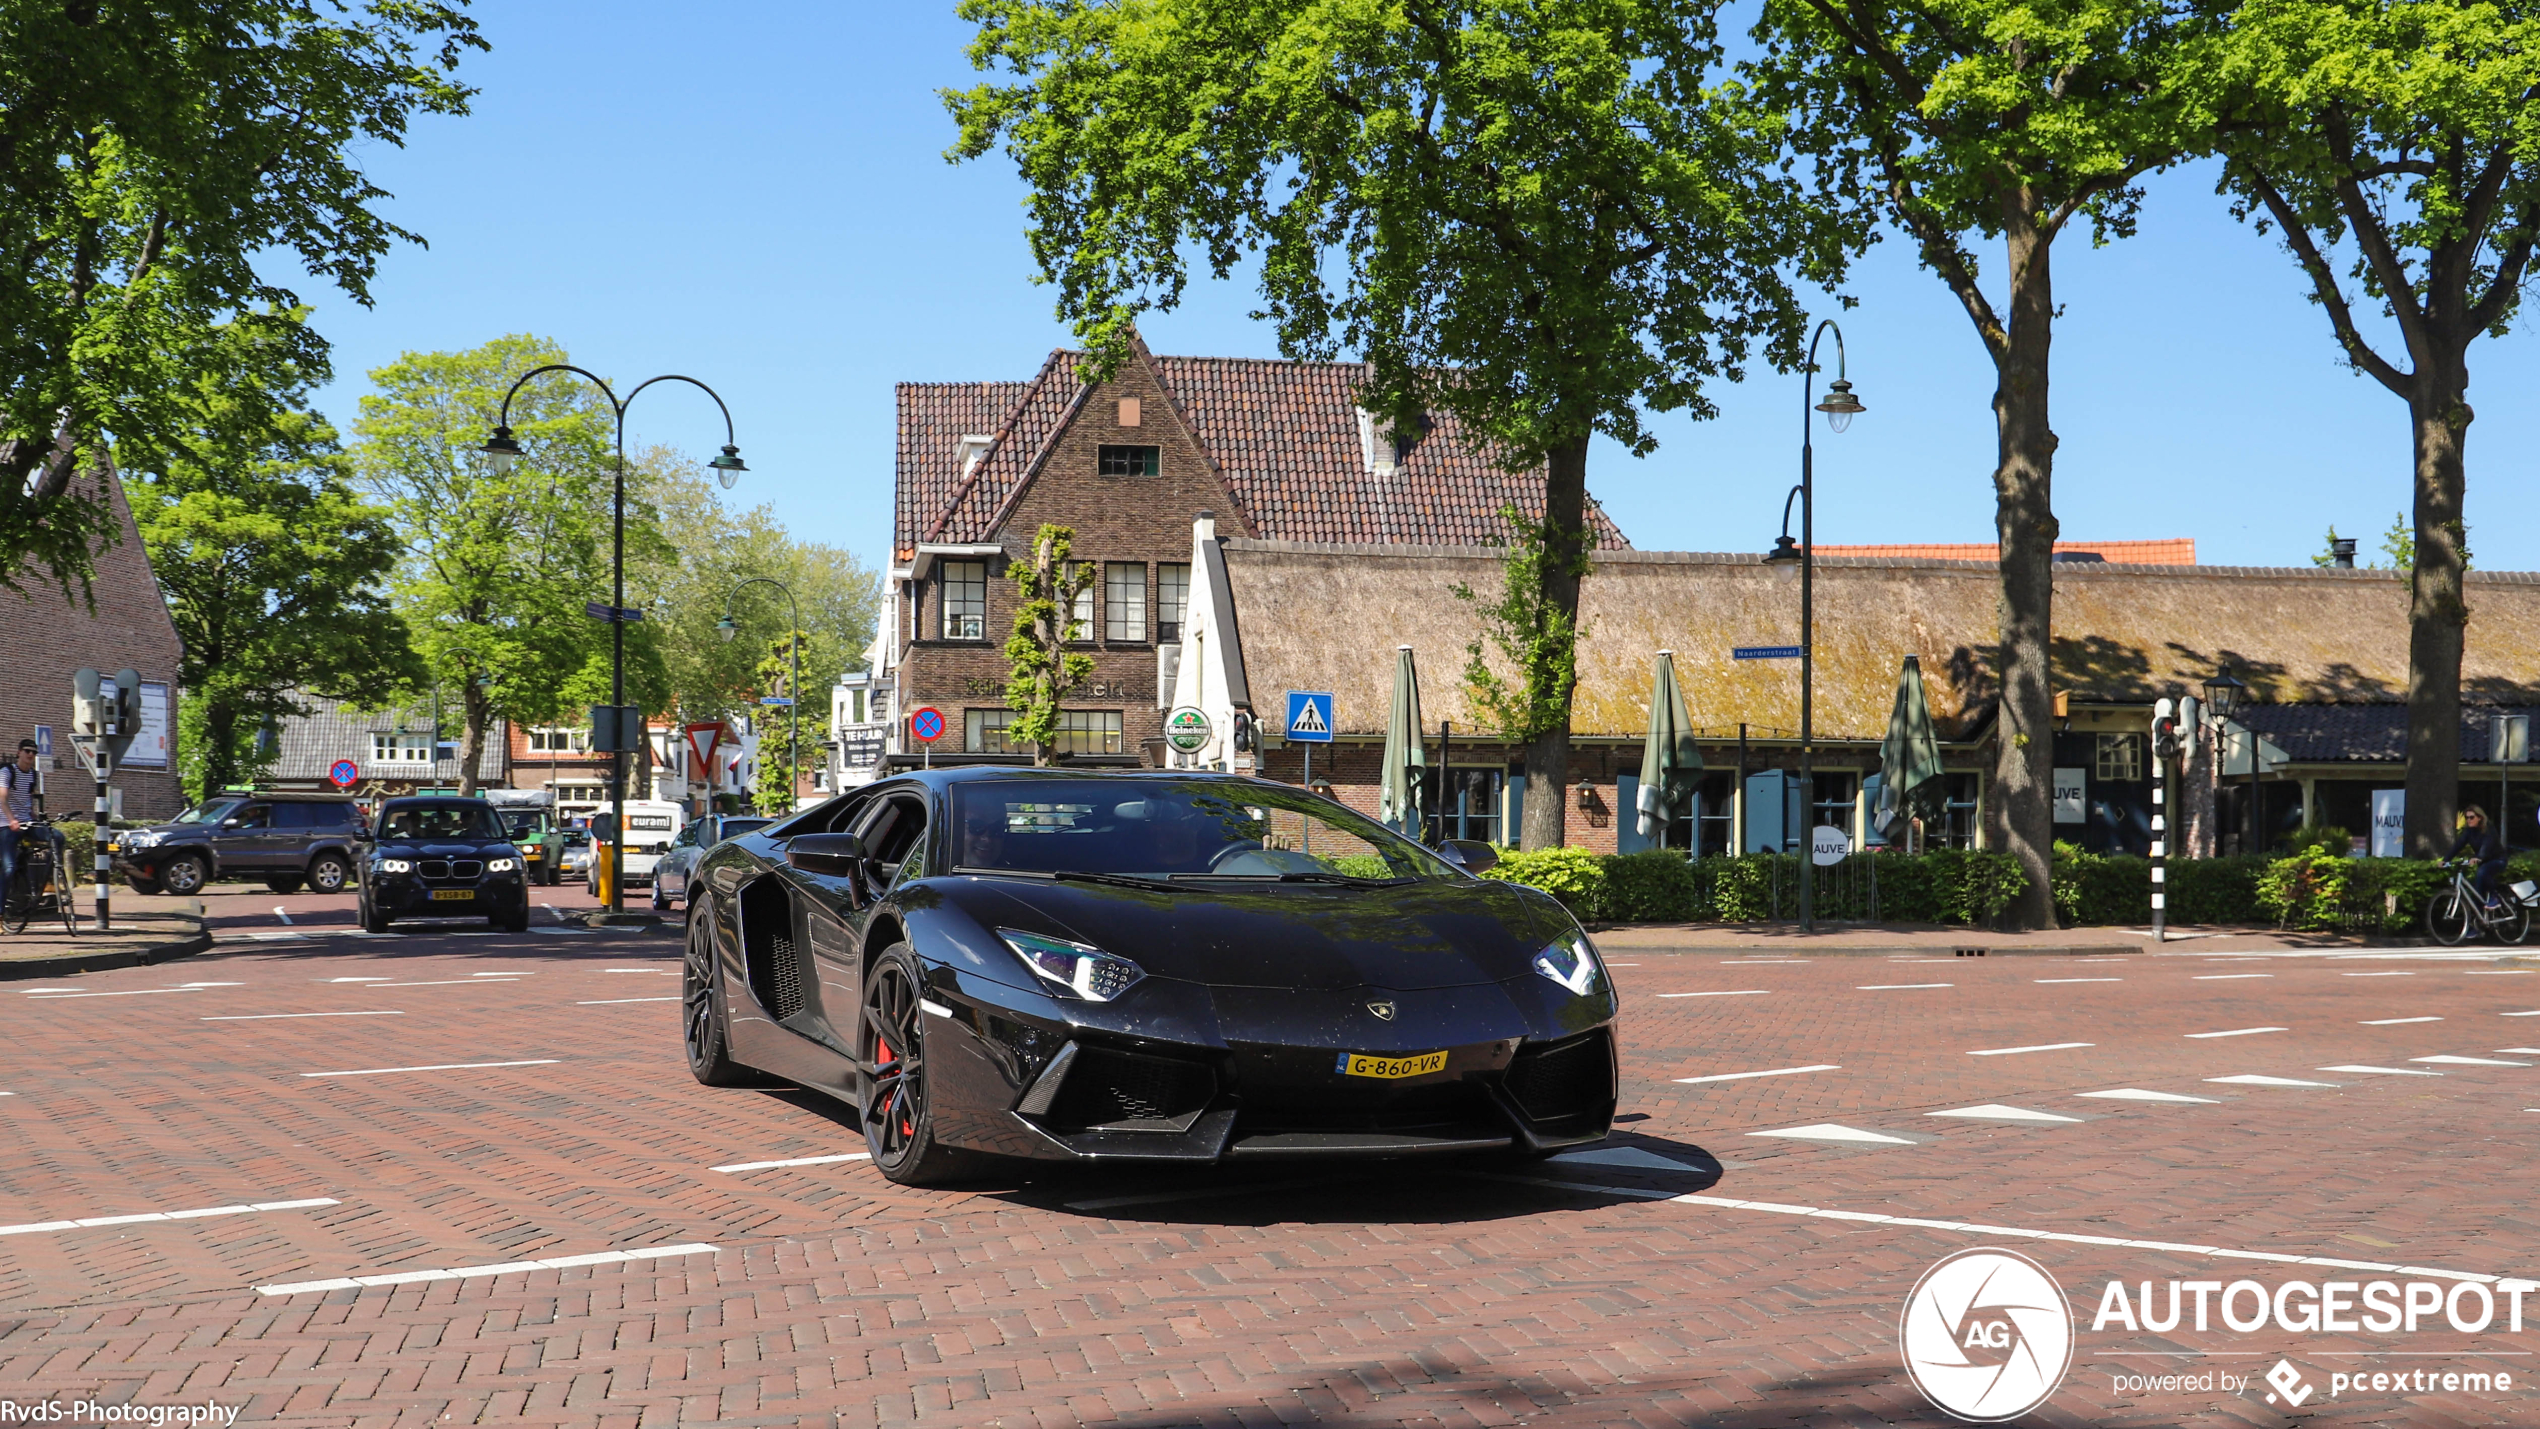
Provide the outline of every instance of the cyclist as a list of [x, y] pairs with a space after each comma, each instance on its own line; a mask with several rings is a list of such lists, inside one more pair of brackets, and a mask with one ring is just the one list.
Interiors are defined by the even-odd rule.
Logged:
[[2464, 809], [2460, 834], [2447, 857], [2458, 857], [2468, 851], [2478, 862], [2476, 886], [2487, 910], [2492, 913], [2499, 907], [2496, 889], [2505, 865], [2506, 854], [2501, 840], [2487, 819], [2482, 808], [2473, 804]]
[[19, 845], [26, 837], [39, 836], [49, 841], [57, 871], [65, 866], [66, 852], [63, 834], [48, 825], [34, 824], [39, 777], [36, 765], [38, 744], [32, 739], [20, 740], [14, 761], [0, 767], [0, 897], [7, 897], [13, 889]]

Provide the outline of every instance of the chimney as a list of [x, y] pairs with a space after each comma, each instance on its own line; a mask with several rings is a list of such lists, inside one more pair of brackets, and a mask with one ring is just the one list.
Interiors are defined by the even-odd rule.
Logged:
[[2331, 540], [2331, 567], [2341, 569], [2351, 569], [2355, 568], [2356, 538], [2340, 538]]
[[1214, 541], [1216, 537], [1213, 509], [1198, 511], [1195, 523], [1195, 539], [1199, 541]]

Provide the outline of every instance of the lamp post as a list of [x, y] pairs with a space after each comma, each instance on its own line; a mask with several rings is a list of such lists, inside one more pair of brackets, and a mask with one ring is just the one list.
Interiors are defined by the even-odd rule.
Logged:
[[[1801, 480], [1786, 499], [1782, 533], [1763, 561], [1771, 567], [1798, 566], [1801, 590], [1801, 726], [1800, 775], [1803, 822], [1802, 860], [1799, 870], [1799, 915], [1803, 931], [1813, 932], [1813, 842], [1814, 812], [1813, 755], [1813, 424], [1812, 411], [1826, 414], [1830, 429], [1839, 434], [1848, 428], [1852, 417], [1864, 411], [1845, 376], [1845, 348], [1839, 326], [1831, 319], [1820, 321], [1811, 337], [1804, 371]], [[1837, 345], [1837, 374], [1824, 401], [1812, 403], [1817, 344], [1831, 330]], [[1795, 545], [1788, 529], [1792, 501], [1800, 506], [1801, 534]]]
[[603, 923], [650, 923], [651, 917], [627, 918], [623, 912], [622, 849], [625, 833], [626, 756], [633, 749], [625, 721], [624, 630], [626, 618], [624, 579], [624, 530], [626, 467], [624, 446], [626, 409], [635, 397], [654, 384], [673, 380], [694, 386], [714, 400], [725, 419], [728, 437], [719, 455], [708, 463], [728, 490], [746, 468], [738, 454], [728, 407], [711, 387], [691, 377], [671, 373], [644, 380], [620, 399], [605, 379], [578, 366], [560, 363], [543, 365], [523, 374], [506, 392], [493, 433], [479, 449], [499, 472], [507, 471], [524, 453], [508, 423], [510, 403], [524, 385], [544, 374], [569, 371], [596, 385], [613, 409], [615, 470], [613, 499], [612, 598], [608, 618], [612, 628], [612, 681], [610, 783], [613, 836], [608, 844], [610, 898], [607, 909], [594, 920]]
[[[2224, 668], [2201, 684], [2207, 706], [2218, 723], [2231, 720], [2242, 709], [2250, 688]], [[2258, 761], [2255, 733], [2243, 726], [2248, 742], [2250, 808], [2247, 824], [2248, 845], [2244, 852], [2255, 853], [2259, 823], [2257, 804], [2258, 798]]]
[[738, 629], [731, 606], [741, 590], [751, 585], [762, 584], [774, 587], [785, 595], [793, 622], [789, 632], [789, 730], [787, 777], [785, 788], [787, 812], [791, 811], [795, 802], [794, 784], [799, 768], [799, 715], [801, 692], [799, 673], [799, 652], [802, 628], [794, 595], [785, 584], [770, 578], [749, 578], [738, 583], [727, 596], [727, 610], [717, 623], [717, 629], [724, 642], [736, 639]]

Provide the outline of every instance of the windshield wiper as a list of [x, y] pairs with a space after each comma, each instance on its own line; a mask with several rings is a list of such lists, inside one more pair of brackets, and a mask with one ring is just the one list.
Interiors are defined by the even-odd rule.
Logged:
[[1286, 871], [1273, 874], [1254, 874], [1211, 872], [1170, 874], [1174, 880], [1276, 881], [1286, 883], [1320, 883], [1359, 887], [1384, 887], [1417, 881], [1410, 877], [1382, 878], [1365, 878], [1330, 872]]
[[957, 865], [948, 870], [952, 875], [972, 875], [1032, 879], [1044, 881], [1078, 881], [1158, 891], [1175, 891], [1170, 883], [1136, 875], [1072, 870], [1045, 871], [1008, 869], [979, 866]]

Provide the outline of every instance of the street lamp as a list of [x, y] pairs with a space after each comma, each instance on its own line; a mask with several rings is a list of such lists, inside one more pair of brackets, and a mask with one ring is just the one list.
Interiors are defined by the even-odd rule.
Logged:
[[[1813, 421], [1810, 411], [1825, 413], [1830, 429], [1841, 434], [1864, 409], [1845, 376], [1845, 347], [1839, 326], [1831, 319], [1820, 321], [1811, 337], [1804, 370], [1801, 480], [1786, 499], [1782, 533], [1762, 563], [1782, 571], [1797, 565], [1801, 595], [1800, 665], [1801, 673], [1800, 774], [1803, 834], [1799, 872], [1799, 915], [1803, 931], [1813, 932], [1813, 830], [1814, 826], [1813, 735]], [[1824, 401], [1811, 403], [1817, 344], [1831, 330], [1837, 345], [1837, 374]], [[1788, 531], [1792, 502], [1799, 506], [1801, 527], [1796, 543]]]
[[794, 804], [794, 782], [799, 769], [799, 714], [801, 698], [799, 659], [802, 628], [794, 595], [782, 582], [769, 578], [749, 578], [738, 583], [727, 596], [727, 610], [715, 626], [722, 639], [728, 643], [736, 638], [739, 629], [730, 608], [741, 590], [752, 585], [762, 584], [774, 587], [785, 595], [793, 621], [789, 636], [789, 729], [787, 778], [785, 788], [786, 809], [790, 812]]
[[507, 391], [490, 438], [478, 448], [499, 472], [507, 472], [525, 454], [508, 423], [510, 403], [523, 386], [547, 373], [568, 372], [590, 380], [610, 403], [614, 414], [613, 595], [607, 618], [612, 626], [612, 682], [610, 776], [612, 822], [616, 833], [609, 843], [609, 907], [593, 921], [605, 924], [646, 924], [656, 921], [649, 916], [628, 917], [624, 912], [622, 879], [627, 755], [639, 746], [631, 742], [625, 716], [624, 630], [627, 619], [640, 614], [625, 607], [624, 574], [624, 525], [626, 481], [625, 414], [633, 399], [655, 383], [676, 381], [696, 387], [716, 402], [728, 428], [721, 454], [708, 463], [728, 490], [746, 468], [739, 457], [728, 407], [713, 389], [695, 378], [670, 373], [644, 380], [620, 399], [604, 378], [569, 363], [544, 364], [520, 376]]
[[[2202, 683], [2208, 709], [2218, 721], [2231, 720], [2243, 707], [2250, 692], [2249, 686], [2224, 668]], [[2259, 765], [2255, 732], [2244, 726], [2249, 764], [2250, 809], [2247, 821], [2247, 852], [2256, 853], [2260, 823], [2258, 806], [2259, 794]]]

